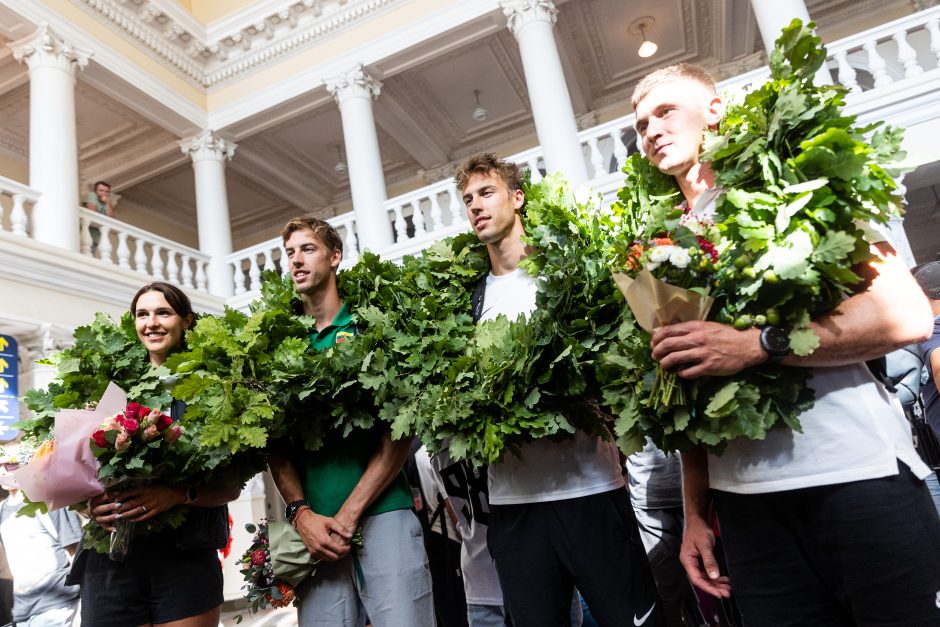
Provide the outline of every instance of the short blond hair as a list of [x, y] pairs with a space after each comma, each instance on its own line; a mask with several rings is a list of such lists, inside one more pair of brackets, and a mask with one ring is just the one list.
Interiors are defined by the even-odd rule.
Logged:
[[688, 79], [697, 82], [703, 86], [713, 95], [717, 94], [716, 85], [714, 79], [706, 69], [698, 65], [683, 63], [680, 63], [661, 68], [645, 76], [637, 85], [630, 100], [634, 109], [649, 93], [653, 88], [678, 79]]

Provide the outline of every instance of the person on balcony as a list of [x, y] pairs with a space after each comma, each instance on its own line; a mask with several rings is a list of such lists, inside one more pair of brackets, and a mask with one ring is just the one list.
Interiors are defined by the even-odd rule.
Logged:
[[[774, 359], [788, 366], [811, 368], [816, 405], [799, 416], [803, 433], [778, 428], [761, 440], [734, 439], [720, 457], [693, 450], [682, 455], [686, 519], [681, 558], [693, 583], [709, 593], [728, 598], [732, 587], [745, 624], [763, 627], [799, 625], [940, 625], [940, 521], [922, 480], [931, 473], [914, 450], [910, 429], [897, 403], [867, 369], [865, 361], [928, 336], [931, 318], [928, 303], [904, 265], [885, 241], [871, 246], [878, 259], [863, 275], [874, 277], [865, 289], [845, 299], [834, 311], [811, 322], [821, 344], [809, 357], [798, 357], [780, 344], [789, 343], [787, 331], [765, 326], [786, 341], [771, 343], [761, 329], [738, 330], [716, 322], [696, 321], [663, 326], [652, 335], [653, 357], [683, 378], [730, 375]], [[718, 194], [709, 164], [698, 161], [705, 128], [717, 125], [724, 111], [713, 80], [703, 68], [681, 64], [658, 70], [641, 80], [633, 95], [637, 130], [647, 157], [661, 172], [674, 176], [692, 212], [709, 213]], [[715, 506], [731, 579], [720, 574], [713, 552], [715, 539], [707, 516]]]
[[[575, 585], [586, 600], [594, 619], [601, 625], [661, 626], [661, 606], [624, 483], [617, 445], [579, 431], [570, 439], [559, 442], [543, 439], [523, 445], [520, 458], [510, 454], [488, 468], [490, 515], [487, 541], [496, 566], [506, 607], [514, 627], [570, 624], [571, 601]], [[505, 315], [511, 320], [531, 313], [536, 307], [536, 280], [518, 265], [526, 255], [521, 214], [525, 202], [521, 168], [490, 153], [473, 155], [455, 173], [456, 185], [462, 196], [473, 231], [486, 246], [492, 271], [483, 280], [482, 321]]]
[[[287, 506], [286, 515], [313, 556], [322, 561], [314, 573], [294, 589], [299, 600], [298, 619], [300, 627], [365, 626], [367, 617], [374, 626], [431, 627], [435, 622], [431, 577], [419, 520], [412, 510], [412, 494], [402, 467], [410, 451], [411, 437], [393, 441], [388, 426], [339, 437], [312, 453], [286, 442], [272, 443], [269, 452], [270, 471]], [[337, 289], [336, 275], [343, 253], [343, 241], [331, 224], [316, 218], [304, 217], [291, 220], [282, 231], [288, 267], [302, 302], [303, 313], [316, 319], [310, 338], [311, 350], [323, 350], [356, 336], [356, 326]], [[362, 550], [353, 549], [352, 540], [359, 527], [364, 544]]]
[[[221, 614], [223, 578], [217, 551], [225, 548], [229, 533], [227, 503], [238, 497], [241, 487], [222, 480], [196, 486], [169, 486], [157, 484], [102, 493], [89, 501], [89, 515], [109, 531], [118, 517], [141, 522], [179, 505], [187, 505], [190, 509], [182, 526], [135, 539], [133, 549], [124, 562], [113, 561], [106, 555], [82, 548], [76, 557], [67, 583], [81, 583], [81, 621], [83, 625], [99, 627], [135, 627], [170, 623], [178, 627], [217, 627]], [[183, 345], [183, 333], [193, 324], [195, 316], [189, 298], [178, 287], [162, 282], [154, 282], [141, 288], [130, 302], [138, 337], [147, 350], [150, 364], [155, 367], [162, 365], [170, 354]], [[174, 421], [179, 420], [186, 410], [183, 401], [173, 401], [169, 412]]]
[[[110, 194], [111, 190], [111, 185], [103, 181], [99, 181], [94, 184], [92, 192], [87, 192], [83, 199], [83, 206], [88, 209], [109, 217], [113, 217], [114, 212]], [[89, 233], [92, 240], [91, 252], [94, 256], [97, 252], [101, 234], [100, 228], [93, 225], [89, 227]]]

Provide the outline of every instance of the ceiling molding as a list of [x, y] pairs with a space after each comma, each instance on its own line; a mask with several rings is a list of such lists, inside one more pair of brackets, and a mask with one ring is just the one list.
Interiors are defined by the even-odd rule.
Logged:
[[113, 0], [71, 0], [100, 20], [116, 30], [168, 66], [192, 84], [207, 89], [241, 77], [256, 68], [277, 61], [310, 44], [341, 32], [404, 2], [406, 0], [267, 0], [204, 27], [171, 0], [151, 0], [139, 4]]

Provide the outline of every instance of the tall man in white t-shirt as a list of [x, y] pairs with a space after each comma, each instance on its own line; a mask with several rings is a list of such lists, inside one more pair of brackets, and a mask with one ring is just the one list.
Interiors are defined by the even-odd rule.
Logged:
[[[786, 329], [767, 327], [742, 331], [715, 322], [691, 322], [664, 326], [652, 335], [653, 357], [685, 378], [729, 375], [770, 361], [813, 369], [809, 385], [816, 391], [815, 407], [799, 416], [803, 433], [779, 428], [760, 441], [737, 439], [718, 457], [695, 451], [683, 455], [686, 520], [681, 558], [694, 584], [713, 594], [728, 596], [732, 585], [746, 625], [762, 627], [801, 625], [940, 625], [940, 522], [922, 481], [930, 472], [913, 449], [910, 431], [897, 402], [870, 373], [863, 362], [925, 337], [931, 329], [931, 311], [913, 278], [885, 241], [871, 247], [877, 260], [857, 270], [869, 279], [863, 288], [811, 324], [821, 344], [809, 357], [792, 355]], [[704, 128], [717, 125], [724, 111], [711, 77], [701, 68], [681, 64], [656, 71], [639, 82], [633, 97], [637, 128], [646, 156], [663, 172], [674, 176], [689, 206], [697, 213], [711, 213], [718, 194], [709, 164], [698, 161]], [[721, 575], [713, 555], [714, 538], [707, 518], [711, 505], [716, 508], [731, 579]]]
[[[561, 443], [543, 439], [522, 446], [521, 459], [509, 454], [488, 469], [490, 512], [488, 543], [495, 562], [506, 606], [514, 626], [568, 625], [573, 586], [577, 586], [600, 625], [661, 625], [661, 613], [651, 573], [624, 485], [618, 452], [613, 443], [580, 432]], [[504, 315], [512, 320], [532, 312], [536, 306], [536, 280], [518, 266], [526, 255], [521, 214], [525, 201], [520, 168], [489, 153], [471, 157], [454, 174], [474, 232], [487, 247], [492, 270], [485, 280], [481, 320]]]

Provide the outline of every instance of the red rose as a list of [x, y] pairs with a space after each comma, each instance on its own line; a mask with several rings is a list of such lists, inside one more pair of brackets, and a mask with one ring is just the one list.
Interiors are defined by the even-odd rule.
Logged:
[[94, 441], [97, 446], [103, 448], [107, 447], [108, 443], [104, 436], [104, 430], [97, 430], [92, 436]]
[[156, 425], [158, 430], [163, 431], [172, 424], [172, 418], [167, 415], [163, 414], [159, 416]]
[[151, 408], [146, 407], [144, 406], [140, 406], [138, 416], [142, 417], [147, 415], [148, 414], [152, 411]]
[[264, 564], [266, 556], [264, 549], [258, 549], [251, 553], [251, 561], [254, 566], [260, 566]]
[[129, 435], [133, 435], [139, 427], [138, 421], [133, 419], [125, 419], [123, 422], [123, 426]]
[[136, 402], [131, 402], [127, 404], [125, 409], [124, 414], [128, 419], [139, 420], [140, 413], [142, 408], [140, 404]]

